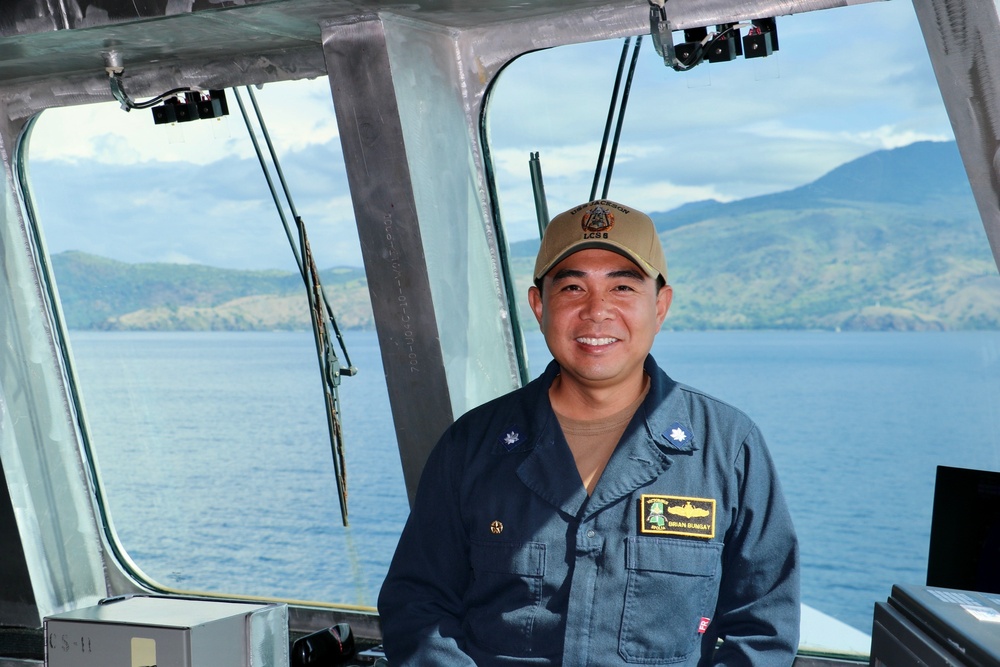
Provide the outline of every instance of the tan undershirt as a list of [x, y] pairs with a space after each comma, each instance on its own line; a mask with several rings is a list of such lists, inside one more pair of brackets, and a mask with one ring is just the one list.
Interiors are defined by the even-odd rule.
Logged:
[[588, 495], [592, 493], [606, 465], [632, 417], [645, 398], [649, 390], [650, 382], [648, 375], [645, 379], [642, 391], [632, 403], [620, 411], [604, 419], [586, 420], [573, 419], [557, 412], [555, 413], [574, 458], [581, 480], [587, 491]]

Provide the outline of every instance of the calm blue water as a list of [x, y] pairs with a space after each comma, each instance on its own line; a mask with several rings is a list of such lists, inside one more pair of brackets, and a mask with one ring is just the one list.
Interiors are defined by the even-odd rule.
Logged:
[[[131, 558], [153, 579], [172, 587], [372, 605], [408, 510], [374, 333], [347, 332], [348, 350], [361, 375], [344, 379], [341, 393], [348, 461], [350, 528], [341, 526], [312, 339], [309, 333], [73, 333], [72, 342], [91, 430], [116, 529]], [[936, 464], [1000, 470], [1000, 332], [940, 333], [662, 332], [653, 353], [671, 376], [736, 404], [755, 418], [767, 437], [795, 518], [802, 546], [804, 602], [868, 632], [873, 602], [884, 599], [893, 583], [924, 581]], [[537, 333], [528, 339], [529, 356], [536, 374], [549, 358]]]

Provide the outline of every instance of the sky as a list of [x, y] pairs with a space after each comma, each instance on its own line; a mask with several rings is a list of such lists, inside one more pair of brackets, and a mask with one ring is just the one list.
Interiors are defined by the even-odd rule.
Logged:
[[[731, 201], [800, 186], [861, 155], [918, 141], [953, 139], [911, 4], [902, 0], [892, 0], [777, 18], [780, 51], [768, 58], [702, 65], [682, 74], [664, 66], [647, 36], [640, 54], [608, 197], [653, 213], [704, 199]], [[37, 122], [30, 141], [29, 170], [48, 251], [80, 250], [128, 262], [191, 262], [240, 269], [293, 268], [292, 255], [234, 99], [229, 101], [232, 114], [224, 119], [154, 127], [148, 111], [123, 112], [116, 103], [46, 111]], [[505, 229], [510, 242], [538, 236], [527, 165], [529, 153], [540, 152], [550, 215], [588, 199], [622, 40], [534, 52], [505, 68], [491, 96], [488, 117], [490, 140]], [[298, 212], [304, 217], [319, 267], [362, 264], [328, 82], [319, 80], [270, 84], [256, 91]]]

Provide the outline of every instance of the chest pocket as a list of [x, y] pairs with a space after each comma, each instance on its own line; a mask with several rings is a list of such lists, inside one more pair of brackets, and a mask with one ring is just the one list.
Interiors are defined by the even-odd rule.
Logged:
[[659, 537], [636, 536], [628, 539], [626, 547], [627, 586], [619, 645], [620, 654], [627, 662], [641, 664], [660, 664], [683, 661], [699, 646], [702, 635], [698, 632], [701, 619], [712, 617], [716, 602], [722, 545], [718, 543]]
[[473, 570], [473, 580], [466, 597], [466, 632], [476, 644], [499, 655], [513, 655], [528, 656], [534, 653], [536, 617], [541, 607], [545, 569], [545, 545], [541, 543], [485, 542], [470, 543], [470, 558]]

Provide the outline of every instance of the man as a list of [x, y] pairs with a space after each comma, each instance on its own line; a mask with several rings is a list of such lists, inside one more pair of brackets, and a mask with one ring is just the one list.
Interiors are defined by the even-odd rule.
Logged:
[[461, 417], [447, 430], [430, 457], [378, 602], [387, 654], [391, 667], [447, 665], [791, 665], [797, 646], [799, 617], [798, 544], [763, 437], [750, 419], [736, 409], [667, 377], [648, 353], [672, 302], [665, 259], [652, 221], [645, 214], [609, 200], [583, 204], [555, 217], [545, 230], [528, 299], [554, 360], [540, 378]]

